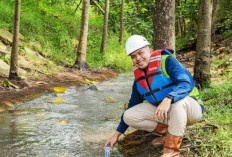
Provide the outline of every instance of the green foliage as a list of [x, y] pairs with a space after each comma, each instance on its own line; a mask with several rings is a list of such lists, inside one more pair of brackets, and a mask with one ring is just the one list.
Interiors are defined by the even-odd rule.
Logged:
[[221, 19], [225, 19], [230, 18], [231, 20], [232, 16], [232, 11], [231, 13], [232, 7], [232, 1], [230, 0], [221, 0], [217, 1], [219, 2], [219, 9], [217, 15], [217, 16], [219, 20]]
[[[77, 2], [73, 0], [64, 1], [60, 0], [42, 0], [38, 1], [32, 0], [22, 1], [21, 8], [21, 15], [20, 32], [24, 35], [27, 42], [39, 41], [42, 46], [41, 50], [44, 55], [58, 64], [72, 66], [74, 63], [76, 58], [76, 54], [73, 43], [79, 39], [81, 16], [81, 11], [79, 8], [74, 15], [74, 12]], [[99, 67], [103, 67], [118, 68], [123, 71], [131, 68], [131, 63], [125, 54], [124, 45], [118, 45], [118, 31], [111, 33], [114, 24], [119, 22], [113, 20], [114, 16], [111, 16], [111, 21], [107, 43], [107, 48], [105, 56], [99, 53], [101, 43], [103, 23], [103, 16], [96, 14], [93, 7], [90, 8], [89, 23], [88, 48], [87, 49], [87, 62], [92, 68]], [[0, 9], [0, 27], [12, 30], [13, 29], [14, 1], [0, 1], [0, 7], [5, 9]], [[100, 4], [104, 4], [104, 0]], [[116, 12], [113, 13], [116, 17]]]
[[202, 91], [203, 101], [204, 99], [205, 112], [204, 117], [202, 121], [199, 125], [194, 127], [193, 134], [198, 136], [197, 138], [201, 139], [201, 143], [197, 143], [201, 146], [195, 148], [202, 156], [206, 156], [210, 154], [212, 156], [228, 156], [232, 151], [232, 146], [231, 148], [232, 140], [232, 135], [230, 131], [232, 128], [231, 124], [232, 122], [231, 115], [232, 117], [232, 80], [219, 85], [215, 84], [210, 87], [212, 88], [205, 89]]
[[124, 24], [126, 28], [126, 30], [132, 34], [140, 34], [146, 37], [147, 39], [152, 41], [153, 35], [153, 30], [152, 17], [153, 13], [152, 10], [153, 5], [150, 5], [154, 3], [152, 0], [147, 0], [145, 1], [130, 1], [125, 4], [125, 22]]
[[188, 36], [181, 38], [176, 38], [175, 42], [176, 50], [176, 51], [180, 50], [185, 47], [187, 43], [191, 42], [195, 39], [194, 38], [190, 36], [186, 37]]
[[[201, 91], [202, 99], [204, 103], [205, 110], [204, 115], [201, 121], [195, 125], [191, 127], [191, 135], [188, 134], [187, 136], [191, 136], [191, 143], [195, 152], [201, 156], [221, 156], [225, 157], [231, 155], [232, 149], [231, 145], [232, 143], [232, 136], [231, 132], [232, 128], [232, 86], [232, 65], [228, 64], [227, 68], [231, 69], [231, 71], [217, 76], [220, 81], [214, 81], [209, 88], [204, 89]], [[215, 58], [213, 61], [214, 66], [218, 68], [222, 66], [222, 64], [224, 68], [225, 63], [227, 64], [230, 55], [219, 58]], [[187, 151], [189, 150], [184, 150]]]
[[124, 44], [125, 46], [125, 40], [128, 36], [126, 33], [125, 35], [124, 41], [122, 45], [120, 45], [118, 41], [118, 37], [113, 34], [114, 35], [109, 34], [108, 38], [110, 38], [110, 40], [107, 40], [106, 52], [105, 55], [101, 54], [100, 51], [100, 47], [96, 47], [96, 45], [100, 45], [101, 43], [101, 34], [100, 34], [96, 32], [91, 32], [89, 35], [88, 52], [90, 53], [87, 53], [87, 61], [89, 66], [92, 67], [96, 67], [100, 68], [105, 67], [109, 68], [118, 69], [121, 71], [127, 71], [131, 70], [132, 66], [131, 58], [126, 55]]

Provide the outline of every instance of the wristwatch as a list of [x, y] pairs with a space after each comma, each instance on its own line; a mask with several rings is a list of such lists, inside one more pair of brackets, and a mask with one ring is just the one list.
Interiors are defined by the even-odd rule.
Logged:
[[169, 95], [165, 96], [170, 99], [171, 99], [171, 103], [173, 103], [173, 98], [174, 100], [173, 96]]

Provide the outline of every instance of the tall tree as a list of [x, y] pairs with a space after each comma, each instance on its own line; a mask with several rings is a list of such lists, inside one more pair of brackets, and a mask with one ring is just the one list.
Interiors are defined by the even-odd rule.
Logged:
[[123, 38], [123, 34], [124, 28], [123, 30], [123, 25], [124, 11], [124, 0], [121, 0], [121, 8], [120, 21], [120, 32], [119, 43], [122, 44]]
[[171, 1], [163, 0], [156, 0], [155, 3], [155, 7], [153, 19], [154, 32], [153, 41], [154, 49], [160, 49], [164, 47], [170, 47], [174, 49], [175, 49], [175, 0], [169, 0]]
[[108, 26], [108, 22], [109, 8], [109, 0], [105, 0], [105, 8], [104, 21], [104, 25], [102, 37], [101, 49], [100, 50], [101, 53], [105, 53], [106, 43], [107, 36]]
[[18, 72], [18, 48], [19, 36], [20, 20], [20, 14], [21, 4], [21, 0], [15, 0], [15, 12], [14, 27], [13, 44], [11, 54], [10, 69], [9, 74], [9, 78], [12, 79], [20, 79]]
[[197, 83], [202, 87], [206, 87], [209, 85], [210, 79], [210, 57], [211, 37], [211, 28], [212, 8], [212, 4], [211, 0], [200, 0], [199, 3], [198, 23], [197, 38], [196, 53], [195, 60], [194, 73], [194, 77]]
[[77, 53], [77, 57], [75, 62], [73, 66], [73, 68], [81, 70], [85, 70], [89, 68], [89, 67], [86, 62], [86, 58], [87, 44], [88, 28], [89, 14], [89, 6], [90, 0], [83, 0], [82, 16], [81, 21], [81, 25], [79, 41]]

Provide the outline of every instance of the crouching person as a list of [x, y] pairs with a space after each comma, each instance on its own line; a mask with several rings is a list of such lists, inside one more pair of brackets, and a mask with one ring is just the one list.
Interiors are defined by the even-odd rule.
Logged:
[[[178, 62], [172, 54], [174, 50], [168, 49], [164, 49], [152, 51], [149, 47], [149, 43], [145, 37], [138, 35], [133, 35], [126, 41], [126, 47], [127, 55], [131, 57], [134, 67], [134, 72], [135, 80], [132, 89], [132, 93], [127, 110], [122, 115], [121, 120], [114, 135], [106, 141], [105, 146], [110, 145], [112, 150], [114, 145], [116, 144], [121, 134], [123, 134], [129, 126], [138, 129], [156, 133], [161, 136], [151, 141], [154, 146], [164, 145], [164, 149], [162, 157], [166, 157], [179, 156], [180, 152], [180, 148], [185, 130], [187, 125], [192, 125], [201, 119], [204, 107], [198, 103], [199, 98], [199, 94], [193, 79], [185, 67]], [[146, 100], [146, 102], [142, 101]]]

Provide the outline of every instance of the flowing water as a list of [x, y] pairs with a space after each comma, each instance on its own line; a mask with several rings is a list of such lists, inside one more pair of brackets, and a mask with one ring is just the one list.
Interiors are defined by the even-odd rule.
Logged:
[[[114, 133], [119, 121], [124, 108], [123, 104], [128, 102], [131, 92], [131, 88], [133, 81], [133, 77], [132, 73], [124, 73], [111, 80], [96, 84], [90, 88], [90, 86], [76, 87], [74, 86], [67, 88], [65, 93], [59, 94], [50, 93], [34, 100], [18, 104], [14, 110], [4, 112], [0, 114], [0, 157], [23, 157], [27, 156], [56, 157], [79, 157], [104, 157], [104, 152], [103, 147], [106, 140]], [[62, 98], [63, 102], [61, 103], [49, 103], [58, 97]], [[124, 156], [115, 148], [115, 149], [111, 156]], [[108, 97], [109, 101], [105, 101]]]
[[[132, 73], [124, 73], [113, 79], [93, 85], [88, 85], [81, 87], [72, 86], [66, 89], [65, 93], [59, 94], [52, 93], [44, 95], [42, 97], [26, 102], [17, 104], [16, 109], [1, 113], [0, 114], [0, 157], [70, 157], [104, 157], [104, 144], [107, 139], [112, 136], [120, 120], [121, 115], [124, 110], [124, 104], [127, 103], [130, 97], [132, 85], [134, 79]], [[154, 137], [145, 136], [141, 134], [134, 138], [139, 141], [132, 141], [131, 145], [126, 146], [120, 145], [120, 152], [115, 145], [115, 147], [111, 157], [139, 157], [160, 156], [160, 148], [155, 148], [151, 146], [150, 142]], [[146, 142], [139, 144], [144, 138], [148, 138]], [[59, 100], [59, 103], [50, 103], [55, 100]], [[137, 143], [137, 147], [132, 144]]]

